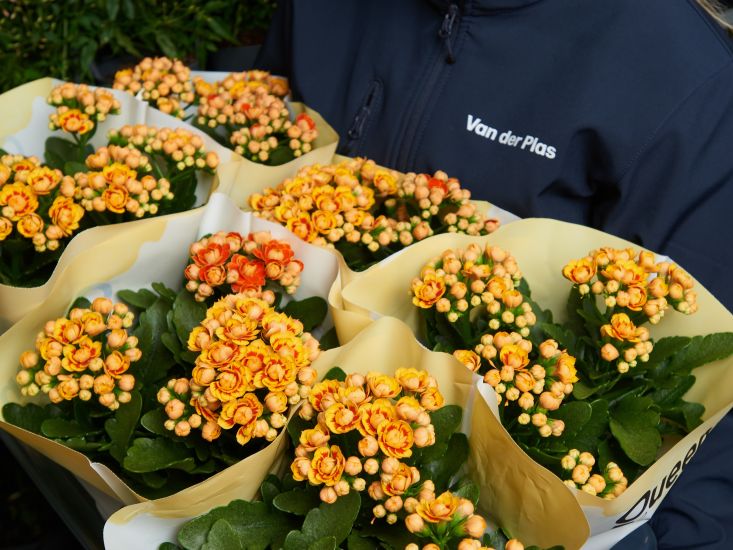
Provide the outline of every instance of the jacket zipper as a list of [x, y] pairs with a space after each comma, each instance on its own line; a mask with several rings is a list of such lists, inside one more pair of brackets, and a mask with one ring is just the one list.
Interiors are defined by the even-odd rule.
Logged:
[[390, 165], [399, 170], [411, 170], [415, 167], [408, 166], [412, 161], [412, 153], [422, 121], [433, 94], [435, 88], [446, 65], [452, 65], [456, 60], [453, 48], [456, 41], [457, 30], [460, 26], [459, 6], [452, 2], [444, 16], [437, 34], [442, 44], [443, 49], [434, 60], [432, 68], [428, 76], [421, 87], [421, 93], [413, 103], [415, 107], [411, 112], [400, 137], [396, 144]]
[[367, 127], [367, 123], [370, 117], [377, 108], [379, 100], [381, 96], [382, 84], [380, 80], [376, 79], [371, 83], [366, 96], [353, 120], [352, 124], [347, 133], [349, 140], [346, 145], [346, 152], [354, 155], [358, 142], [364, 137]]

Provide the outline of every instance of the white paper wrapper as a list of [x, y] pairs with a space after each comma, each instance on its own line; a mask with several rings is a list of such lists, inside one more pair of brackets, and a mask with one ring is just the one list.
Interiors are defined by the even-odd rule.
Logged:
[[[43, 78], [26, 84], [0, 95], [0, 148], [10, 153], [37, 157], [43, 161], [46, 138], [53, 136], [63, 137], [64, 133], [60, 131], [53, 132], [48, 128], [49, 116], [56, 108], [47, 104], [46, 99], [53, 87], [63, 82], [50, 78]], [[144, 124], [159, 127], [177, 128], [182, 127], [201, 136], [204, 141], [206, 150], [216, 152], [220, 159], [219, 170], [229, 173], [237, 167], [243, 159], [198, 130], [184, 122], [152, 108], [128, 94], [117, 90], [110, 90], [121, 103], [120, 115], [111, 115], [99, 125], [90, 143], [96, 148], [107, 144], [109, 131], [130, 124]], [[20, 318], [47, 295], [57, 275], [78, 252], [96, 244], [110, 235], [140, 222], [136, 221], [127, 223], [89, 229], [76, 235], [68, 244], [51, 279], [41, 287], [25, 288], [0, 285], [0, 333]], [[215, 185], [215, 176], [199, 172], [196, 205], [204, 205]]]
[[[113, 297], [118, 290], [149, 288], [152, 282], [161, 282], [175, 289], [181, 288], [190, 244], [202, 236], [219, 230], [245, 233], [268, 230], [277, 238], [287, 241], [305, 266], [295, 299], [317, 295], [325, 298], [338, 270], [337, 260], [326, 251], [299, 240], [282, 227], [262, 220], [240, 210], [223, 194], [214, 193], [206, 207], [165, 217], [141, 221], [90, 248], [80, 251], [52, 283], [47, 298], [0, 337], [0, 406], [10, 402], [24, 403], [32, 400], [21, 397], [15, 379], [20, 353], [33, 347], [36, 333], [46, 321], [64, 315], [75, 298], [81, 295], [91, 299], [100, 296]], [[161, 515], [190, 517], [204, 512], [213, 506], [225, 504], [235, 498], [251, 498], [269, 469], [283, 442], [283, 437], [279, 437], [263, 450], [200, 483], [168, 497], [146, 502], [150, 509]], [[91, 462], [82, 454], [45, 438], [0, 421], [0, 427], [69, 470], [90, 485], [117, 500], [119, 506], [146, 501], [136, 494], [105, 465]], [[328, 318], [323, 328], [328, 328]]]
[[[697, 381], [684, 398], [705, 405], [704, 423], [672, 447], [617, 499], [609, 502], [582, 492], [571, 493], [558, 478], [528, 457], [511, 439], [487, 404], [495, 403], [494, 390], [480, 383], [482, 399], [476, 399], [472, 413], [474, 421], [471, 435], [472, 467], [481, 482], [481, 504], [504, 526], [525, 542], [542, 546], [563, 544], [570, 550], [586, 544], [587, 549], [609, 548], [634, 528], [649, 519], [708, 433], [733, 405], [733, 358], [703, 366], [694, 371]], [[421, 337], [420, 315], [411, 302], [410, 283], [425, 263], [445, 250], [463, 247], [472, 242], [500, 246], [513, 254], [532, 291], [533, 300], [542, 307], [551, 309], [557, 319], [562, 320], [570, 285], [561, 275], [562, 266], [569, 260], [585, 256], [590, 250], [604, 246], [618, 248], [639, 247], [625, 240], [582, 226], [547, 219], [530, 219], [508, 224], [487, 237], [470, 237], [463, 235], [440, 235], [414, 245], [376, 265], [344, 286], [339, 294], [332, 287], [329, 299], [344, 309], [333, 312], [338, 333], [345, 341], [381, 317], [392, 316], [403, 320]], [[697, 282], [699, 311], [691, 317], [673, 312], [651, 330], [653, 338], [676, 335], [689, 336], [733, 330], [733, 315]]]
[[[358, 372], [364, 374], [371, 371], [393, 374], [397, 368], [411, 366], [425, 370], [435, 377], [447, 404], [455, 404], [465, 407], [472, 398], [473, 386], [471, 373], [449, 354], [432, 352], [420, 345], [405, 324], [393, 318], [383, 318], [373, 324], [356, 338], [344, 346], [324, 352], [313, 364], [319, 374], [319, 379], [334, 366], [338, 366], [347, 373]], [[174, 542], [178, 529], [188, 518], [178, 518], [164, 517], [151, 508], [148, 502], [127, 507], [114, 514], [105, 525], [104, 537], [107, 550], [125, 550], [131, 547], [143, 550], [154, 549], [164, 541]], [[242, 499], [252, 499], [246, 492], [242, 490]], [[202, 512], [189, 514], [192, 518]], [[212, 504], [209, 509], [217, 506]]]

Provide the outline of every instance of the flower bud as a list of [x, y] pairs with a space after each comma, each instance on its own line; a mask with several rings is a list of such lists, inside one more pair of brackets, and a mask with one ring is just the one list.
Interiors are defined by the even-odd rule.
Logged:
[[323, 487], [319, 494], [321, 500], [325, 503], [332, 504], [337, 500], [338, 496], [336, 490], [332, 487]]
[[465, 532], [470, 536], [475, 538], [479, 538], [483, 535], [486, 528], [486, 522], [484, 518], [478, 515], [471, 515], [466, 521], [463, 526]]
[[418, 533], [422, 532], [425, 527], [424, 520], [416, 513], [412, 513], [405, 518], [405, 524], [408, 530], [412, 533]]

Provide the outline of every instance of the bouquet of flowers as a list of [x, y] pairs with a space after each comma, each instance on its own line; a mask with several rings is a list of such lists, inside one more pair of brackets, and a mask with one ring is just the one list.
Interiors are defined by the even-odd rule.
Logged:
[[[67, 315], [47, 322], [35, 341], [35, 349], [22, 353], [16, 378], [22, 396], [48, 395], [50, 406], [5, 404], [2, 414], [6, 420], [81, 451], [104, 462], [117, 461], [120, 474], [140, 493], [157, 496], [170, 494], [245, 457], [237, 448], [251, 443], [249, 454], [275, 439], [285, 424], [289, 408], [307, 396], [316, 374], [310, 365], [319, 353], [319, 345], [299, 319], [287, 314], [301, 312], [306, 305], [293, 301], [279, 310], [273, 306], [286, 289], [264, 290], [264, 285], [247, 279], [241, 292], [198, 302], [186, 287], [178, 293], [162, 285], [154, 285], [155, 290], [119, 291], [117, 304], [108, 298], [78, 299]], [[266, 264], [252, 254], [274, 246], [292, 255], [291, 247], [263, 232], [243, 236], [236, 233], [218, 233], [206, 239], [211, 247], [240, 250], [246, 254], [232, 253], [228, 268], [235, 274], [241, 263], [250, 260], [258, 267], [285, 267], [271, 257]], [[317, 327], [326, 315], [322, 297], [309, 301], [308, 330]], [[194, 260], [200, 260], [201, 241], [191, 246]], [[287, 288], [292, 294], [297, 284]]]
[[[29, 121], [20, 120], [20, 127], [5, 127], [0, 142], [0, 222], [0, 318], [14, 321], [41, 299], [48, 289], [41, 287], [34, 292], [20, 292], [18, 287], [37, 287], [46, 284], [69, 244], [71, 257], [78, 250], [103, 238], [108, 232], [86, 230], [112, 224], [183, 211], [206, 201], [217, 170], [231, 159], [233, 154], [215, 143], [205, 135], [114, 91], [42, 79], [9, 92], [0, 98], [0, 103], [28, 116]], [[78, 246], [71, 245], [72, 238], [83, 232]], [[139, 124], [125, 124], [132, 120], [144, 122]], [[50, 115], [48, 103], [55, 107]]]
[[[168, 220], [149, 220], [124, 236], [124, 247], [132, 247], [132, 255], [121, 249], [117, 255], [91, 250], [74, 258], [59, 280], [69, 284], [51, 306], [45, 303], [2, 337], [5, 358], [16, 352], [20, 368], [14, 376], [18, 389], [5, 391], [18, 396], [2, 406], [3, 427], [125, 503], [174, 494], [234, 465], [246, 469], [246, 459], [277, 451], [279, 437], [294, 406], [306, 397], [317, 376], [311, 365], [323, 347], [335, 346], [333, 338], [322, 326], [327, 313], [324, 296], [333, 276], [336, 263], [319, 249], [296, 242], [276, 225], [280, 238], [269, 233], [263, 223], [242, 212], [218, 194], [206, 210], [186, 212]], [[200, 227], [205, 236], [186, 247], [185, 238]], [[206, 233], [207, 228], [223, 225], [249, 230]], [[220, 267], [228, 282], [216, 286], [211, 278]], [[123, 235], [97, 246], [115, 250]], [[161, 227], [169, 235], [152, 247], [145, 242], [160, 237]], [[79, 287], [87, 290], [66, 309], [68, 296], [79, 295]], [[102, 263], [97, 270], [88, 270], [92, 258]], [[191, 495], [210, 494], [198, 484]], [[102, 282], [95, 288], [86, 288], [94, 280]], [[151, 276], [163, 280], [150, 286]], [[196, 269], [201, 278], [188, 279]]]
[[133, 68], [120, 71], [115, 76], [114, 88], [140, 95], [142, 99], [166, 113], [181, 118], [191, 118], [193, 124], [222, 144], [251, 161], [274, 166], [284, 164], [313, 150], [319, 131], [316, 121], [307, 113], [292, 115], [284, 99], [288, 92], [287, 80], [259, 70], [230, 73], [219, 81], [210, 82], [199, 76], [192, 78], [191, 70], [178, 59], [161, 58], [146, 58]]
[[[265, 548], [348, 547], [365, 548], [452, 549], [505, 548], [509, 550], [523, 550], [522, 542], [498, 531], [487, 533], [487, 519], [477, 510], [478, 488], [465, 471], [469, 444], [466, 435], [460, 432], [463, 412], [459, 403], [466, 401], [469, 376], [449, 355], [432, 353], [419, 347], [406, 326], [393, 319], [382, 319], [347, 346], [326, 352], [313, 363], [317, 372], [327, 372], [312, 388], [286, 427], [292, 444], [285, 456], [280, 475], [272, 474], [263, 480], [258, 500], [238, 500], [185, 523], [175, 537], [182, 548], [190, 549], [223, 544]], [[129, 522], [122, 526], [114, 516], [105, 528], [107, 541], [123, 545], [133, 529], [144, 508], [139, 504], [118, 514]], [[376, 350], [380, 371], [361, 371], [368, 350]], [[134, 507], [138, 515], [130, 519]]]
[[[437, 237], [410, 250], [385, 266], [380, 265], [343, 288], [345, 308], [375, 315], [394, 315], [407, 320], [430, 348], [451, 353], [481, 379], [480, 392], [503, 426], [488, 424], [478, 429], [485, 442], [476, 445], [475, 461], [504, 472], [500, 481], [489, 480], [494, 506], [503, 490], [530, 475], [540, 500], [559, 498], [559, 482], [570, 487], [594, 536], [614, 527], [648, 519], [661, 498], [651, 495], [649, 487], [662, 481], [661, 495], [671, 485], [707, 433], [730, 407], [733, 397], [719, 381], [733, 351], [733, 319], [703, 288], [697, 289], [691, 277], [677, 265], [619, 239], [592, 230], [548, 220], [527, 220], [510, 225], [486, 239], [457, 236]], [[414, 274], [408, 299], [394, 279], [406, 271]], [[562, 519], [548, 510], [537, 509], [544, 522], [568, 524], [569, 509]], [[521, 518], [502, 506], [502, 525], [516, 526]], [[381, 296], [366, 293], [378, 280], [383, 282]], [[494, 458], [497, 447], [502, 451], [511, 465]], [[565, 242], [563, 256], [558, 260], [556, 242]], [[543, 468], [549, 469], [557, 478], [546, 477]], [[547, 541], [539, 532], [533, 542]], [[574, 528], [580, 543], [585, 537]], [[702, 320], [689, 322], [691, 314]]]
[[459, 181], [440, 171], [433, 175], [412, 173], [404, 174], [378, 167], [372, 160], [356, 158], [329, 165], [314, 165], [303, 168], [293, 177], [287, 179], [274, 188], [268, 188], [249, 197], [249, 205], [258, 216], [284, 225], [303, 240], [340, 251], [349, 267], [355, 270], [363, 270], [407, 246], [439, 233], [465, 233], [471, 235], [486, 235], [499, 227], [499, 219], [484, 216], [470, 200], [470, 192], [462, 187]]

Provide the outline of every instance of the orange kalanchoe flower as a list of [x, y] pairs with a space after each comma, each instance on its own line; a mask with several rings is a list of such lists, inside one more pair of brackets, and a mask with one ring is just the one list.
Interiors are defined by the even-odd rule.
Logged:
[[31, 240], [36, 251], [57, 250], [61, 245], [61, 240], [70, 236], [79, 228], [79, 224], [84, 214], [84, 210], [74, 199], [75, 189], [73, 185], [64, 184], [64, 178], [61, 172], [41, 165], [35, 157], [23, 157], [19, 155], [2, 155], [0, 159], [0, 242], [11, 236], [14, 230], [23, 238]]
[[[299, 416], [309, 424], [301, 433], [291, 470], [295, 481], [307, 481], [312, 485], [321, 486], [320, 497], [325, 502], [331, 502], [353, 490], [362, 491], [368, 488], [369, 496], [380, 503], [388, 497], [396, 499], [392, 504], [402, 506], [402, 494], [419, 491], [420, 472], [408, 463], [415, 447], [427, 447], [435, 443], [435, 429], [431, 422], [431, 413], [443, 406], [444, 400], [438, 389], [436, 380], [425, 371], [409, 367], [397, 369], [394, 376], [379, 373], [349, 374], [343, 381], [328, 379], [313, 385], [306, 403], [299, 408]], [[353, 454], [344, 454], [344, 448], [353, 449], [355, 437], [360, 437]], [[437, 406], [428, 408], [421, 404], [423, 400]]]
[[15, 377], [23, 395], [33, 396], [39, 393], [47, 394], [52, 403], [75, 399], [87, 401], [97, 394], [100, 404], [112, 410], [130, 401], [135, 382], [135, 377], [127, 372], [131, 364], [139, 360], [142, 354], [137, 347], [137, 338], [127, 333], [134, 321], [134, 316], [123, 303], [114, 304], [108, 298], [96, 298], [88, 308], [73, 308], [66, 317], [49, 321], [37, 338], [35, 351], [25, 351], [20, 358], [21, 369]]
[[194, 292], [197, 301], [202, 301], [216, 292], [225, 292], [244, 293], [252, 297], [261, 298], [272, 305], [275, 296], [272, 290], [276, 285], [284, 288], [287, 294], [293, 294], [299, 286], [303, 263], [294, 258], [294, 252], [288, 243], [274, 239], [269, 232], [253, 233], [245, 237], [237, 233], [218, 232], [191, 245], [190, 252], [191, 263], [185, 268], [184, 275], [188, 281], [186, 287], [190, 292]]
[[[164, 406], [168, 419], [164, 426], [184, 438], [194, 429], [200, 429], [202, 438], [212, 441], [222, 436], [222, 431], [235, 430], [238, 443], [243, 446], [255, 437], [273, 441], [286, 421], [287, 408], [298, 403], [307, 396], [315, 378], [315, 371], [310, 365], [320, 353], [318, 341], [302, 329], [302, 324], [276, 312], [265, 301], [243, 294], [229, 294], [208, 308], [206, 318], [189, 334], [189, 351], [198, 352], [190, 377], [170, 380], [158, 393], [158, 401]], [[280, 320], [276, 323], [268, 321], [274, 317]], [[281, 345], [286, 339], [288, 346]]]
[[61, 130], [79, 137], [84, 144], [93, 132], [97, 123], [105, 120], [107, 116], [119, 114], [120, 104], [111, 92], [102, 88], [91, 89], [87, 85], [81, 84], [64, 83], [54, 88], [49, 95], [47, 102], [56, 108], [56, 112], [50, 116], [49, 129], [54, 130]]

